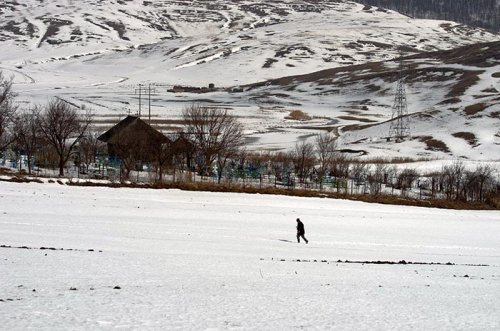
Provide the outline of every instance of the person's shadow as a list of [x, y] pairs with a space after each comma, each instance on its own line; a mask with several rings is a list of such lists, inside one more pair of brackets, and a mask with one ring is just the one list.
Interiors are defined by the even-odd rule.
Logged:
[[293, 243], [293, 241], [282, 239], [277, 239], [280, 241], [284, 242]]

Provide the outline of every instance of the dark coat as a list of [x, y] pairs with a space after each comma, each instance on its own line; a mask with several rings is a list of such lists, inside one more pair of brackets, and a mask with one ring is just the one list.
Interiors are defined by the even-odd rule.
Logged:
[[297, 234], [303, 234], [301, 235], [305, 234], [304, 224], [300, 221], [297, 221]]

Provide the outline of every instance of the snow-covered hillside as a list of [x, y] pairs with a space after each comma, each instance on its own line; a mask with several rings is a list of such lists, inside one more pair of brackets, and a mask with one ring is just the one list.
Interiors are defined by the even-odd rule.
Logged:
[[404, 46], [407, 51], [430, 51], [499, 38], [487, 32], [448, 22], [410, 19], [397, 13], [374, 8], [366, 9], [361, 5], [350, 2], [313, 1], [285, 1], [262, 3], [251, 1], [107, 1], [43, 1], [28, 0], [21, 3], [9, 1], [2, 7], [2, 42], [14, 46], [11, 52], [2, 53], [2, 62], [26, 66], [54, 62], [89, 62], [95, 66], [116, 59], [106, 55], [115, 54], [129, 62], [127, 69], [138, 67], [154, 67], [147, 71], [129, 73], [135, 81], [150, 80], [167, 83], [201, 84], [206, 78], [220, 85], [234, 85], [235, 81], [246, 83], [293, 74], [304, 73], [334, 66], [361, 63], [393, 57], [398, 46]]
[[[90, 329], [193, 330], [219, 329], [268, 330], [313, 329], [364, 330], [498, 330], [500, 326], [498, 293], [500, 289], [500, 247], [498, 239], [500, 215], [497, 211], [457, 211], [371, 204], [349, 201], [312, 198], [136, 189], [84, 188], [55, 184], [25, 184], [1, 182], [0, 190], [0, 328], [7, 330], [86, 330]], [[299, 216], [305, 224], [309, 245], [295, 243], [295, 220]], [[396, 262], [396, 264], [371, 264], [378, 261]]]
[[[100, 125], [108, 127], [129, 112], [136, 113], [139, 107], [137, 84], [153, 84], [152, 111], [154, 120], [165, 130], [175, 129], [180, 112], [187, 103], [198, 102], [228, 107], [240, 118], [246, 127], [251, 149], [281, 149], [290, 147], [299, 139], [306, 139], [326, 128], [344, 132], [345, 125], [375, 123], [390, 119], [393, 81], [377, 76], [353, 90], [345, 88], [338, 81], [329, 86], [303, 85], [290, 93], [291, 86], [262, 86], [249, 92], [232, 94], [228, 90], [239, 91], [249, 85], [288, 76], [309, 74], [321, 70], [344, 67], [350, 72], [355, 71], [352, 66], [383, 61], [386, 68], [394, 64], [390, 62], [402, 48], [407, 55], [454, 48], [460, 46], [500, 40], [500, 36], [451, 22], [412, 19], [400, 14], [350, 2], [289, 0], [263, 3], [251, 1], [127, 1], [123, 0], [43, 1], [28, 0], [19, 2], [9, 0], [0, 5], [0, 69], [7, 75], [14, 75], [19, 102], [26, 106], [31, 103], [44, 103], [51, 97], [59, 97], [78, 107], [94, 109]], [[479, 142], [468, 145], [458, 138], [459, 146], [443, 156], [462, 156], [479, 159], [492, 157], [490, 151], [498, 142], [498, 133], [491, 129], [499, 120], [494, 116], [474, 125], [491, 127], [483, 134], [473, 133]], [[425, 81], [416, 76], [408, 97], [415, 102], [411, 112], [427, 111], [442, 101], [451, 82], [441, 85], [439, 80]], [[454, 108], [464, 108], [472, 103], [476, 90], [489, 90], [493, 96], [498, 94], [497, 65], [495, 59], [487, 73], [480, 75], [480, 83], [465, 91], [463, 98], [469, 101]], [[166, 91], [176, 85], [207, 87], [210, 82], [221, 88], [205, 93], [170, 93]], [[390, 152], [399, 156], [431, 155], [422, 142]], [[366, 150], [373, 156], [386, 154], [387, 146], [353, 148], [350, 144], [365, 138], [357, 135], [344, 139], [345, 148]], [[298, 123], [285, 120], [289, 112], [295, 108], [317, 117], [306, 123]], [[417, 135], [427, 137], [437, 123], [418, 125]], [[369, 107], [370, 118], [360, 118], [356, 115], [361, 107]], [[384, 91], [384, 95], [370, 93], [374, 85]], [[449, 123], [469, 122], [467, 118], [461, 117]], [[373, 97], [372, 105], [364, 105], [362, 101]], [[440, 63], [428, 62], [427, 67], [436, 65], [444, 71]], [[471, 147], [478, 144], [486, 147], [478, 150]], [[490, 108], [490, 113], [497, 114], [497, 108]], [[448, 78], [456, 79], [456, 72]]]
[[450, 158], [457, 157], [482, 160], [500, 160], [500, 41], [463, 47], [449, 51], [431, 52], [404, 57], [403, 73], [407, 95], [411, 138], [403, 142], [387, 141], [396, 90], [396, 81], [399, 77], [398, 61], [373, 62], [361, 65], [330, 69], [309, 74], [286, 77], [248, 86], [243, 94], [246, 98], [259, 100], [261, 106], [297, 108], [307, 111], [313, 119], [305, 123], [285, 122], [283, 126], [304, 134], [313, 134], [322, 129], [340, 129], [340, 149], [349, 149], [358, 155], [395, 157], [402, 156], [428, 158]]

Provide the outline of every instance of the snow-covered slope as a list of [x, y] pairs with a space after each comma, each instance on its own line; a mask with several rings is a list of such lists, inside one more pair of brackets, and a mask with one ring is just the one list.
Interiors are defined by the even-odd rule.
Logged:
[[[0, 186], [0, 247], [0, 264], [0, 319], [4, 330], [101, 330], [105, 329], [148, 330], [205, 330], [209, 329], [272, 330], [498, 330], [500, 326], [498, 296], [500, 276], [500, 214], [496, 211], [457, 211], [371, 204], [349, 201], [313, 198], [160, 190], [71, 187], [57, 184], [21, 184], [2, 182]], [[296, 216], [304, 222], [309, 245], [295, 243]], [[391, 264], [345, 263], [345, 261], [365, 261], [420, 262], [424, 264]]]
[[[451, 22], [412, 19], [400, 14], [350, 2], [289, 0], [268, 2], [242, 1], [137, 1], [128, 0], [44, 1], [27, 0], [22, 2], [6, 1], [0, 6], [0, 70], [15, 77], [15, 87], [20, 103], [45, 103], [49, 97], [58, 96], [79, 107], [91, 108], [97, 113], [102, 126], [109, 126], [126, 113], [138, 111], [137, 84], [155, 84], [152, 102], [153, 117], [167, 130], [173, 129], [180, 111], [189, 102], [199, 102], [216, 104], [231, 108], [243, 120], [254, 148], [287, 148], [300, 138], [306, 138], [327, 126], [337, 126], [338, 114], [331, 114], [332, 108], [340, 106], [354, 111], [363, 105], [348, 103], [359, 96], [350, 90], [332, 86], [337, 93], [308, 93], [305, 103], [289, 97], [285, 87], [268, 91], [263, 87], [258, 95], [229, 95], [224, 89], [205, 93], [166, 93], [174, 84], [204, 87], [213, 82], [216, 87], [235, 88], [286, 76], [309, 74], [321, 70], [392, 60], [402, 48], [407, 55], [453, 48], [476, 43], [500, 40], [500, 36]], [[439, 100], [443, 88], [432, 83], [415, 85], [416, 93], [429, 96], [419, 110], [433, 106], [432, 101]], [[320, 116], [306, 125], [285, 122], [284, 118], [292, 108]], [[465, 156], [480, 157], [479, 153], [469, 149]], [[386, 107], [379, 119], [386, 120], [390, 111]], [[388, 91], [392, 88], [390, 80], [382, 89]], [[390, 92], [383, 103], [387, 106]], [[487, 136], [492, 143], [498, 139]], [[350, 122], [359, 124], [355, 118]], [[492, 84], [498, 83], [491, 77]]]
[[396, 87], [396, 81], [399, 77], [399, 61], [372, 62], [361, 65], [330, 69], [304, 75], [292, 76], [263, 82], [245, 87], [244, 97], [259, 100], [261, 106], [299, 108], [307, 111], [314, 118], [308, 123], [293, 124], [285, 121], [283, 125], [308, 132], [312, 129], [339, 129], [340, 148], [370, 157], [377, 156], [439, 158], [463, 157], [471, 159], [496, 160], [500, 159], [500, 42], [467, 46], [452, 50], [426, 53], [405, 57], [403, 61], [403, 73], [407, 95], [410, 130], [411, 137], [402, 142], [388, 141]]
[[[128, 68], [124, 75], [137, 81], [152, 80], [157, 82], [203, 84], [209, 79], [219, 85], [234, 85], [235, 81], [246, 83], [293, 74], [305, 73], [325, 68], [391, 58], [395, 55], [397, 47], [402, 46], [409, 51], [430, 51], [499, 38], [490, 33], [449, 22], [411, 19], [394, 12], [373, 9], [365, 10], [363, 6], [351, 2], [309, 1], [282, 1], [263, 4], [251, 1], [154, 1], [43, 1], [26, 0], [21, 3], [7, 1], [2, 10], [2, 45], [13, 47], [1, 55], [2, 64], [15, 64], [26, 67], [48, 63], [84, 62], [93, 67], [124, 58], [129, 66], [116, 66], [116, 70]], [[134, 67], [147, 69], [140, 72], [134, 72]]]

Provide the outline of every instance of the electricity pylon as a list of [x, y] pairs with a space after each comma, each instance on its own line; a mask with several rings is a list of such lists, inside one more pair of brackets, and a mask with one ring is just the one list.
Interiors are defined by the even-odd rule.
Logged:
[[397, 83], [397, 88], [393, 106], [393, 109], [390, 127], [389, 136], [397, 141], [402, 141], [406, 137], [410, 135], [410, 128], [406, 95], [403, 72], [404, 68], [402, 55], [400, 56], [399, 73], [399, 77]]

